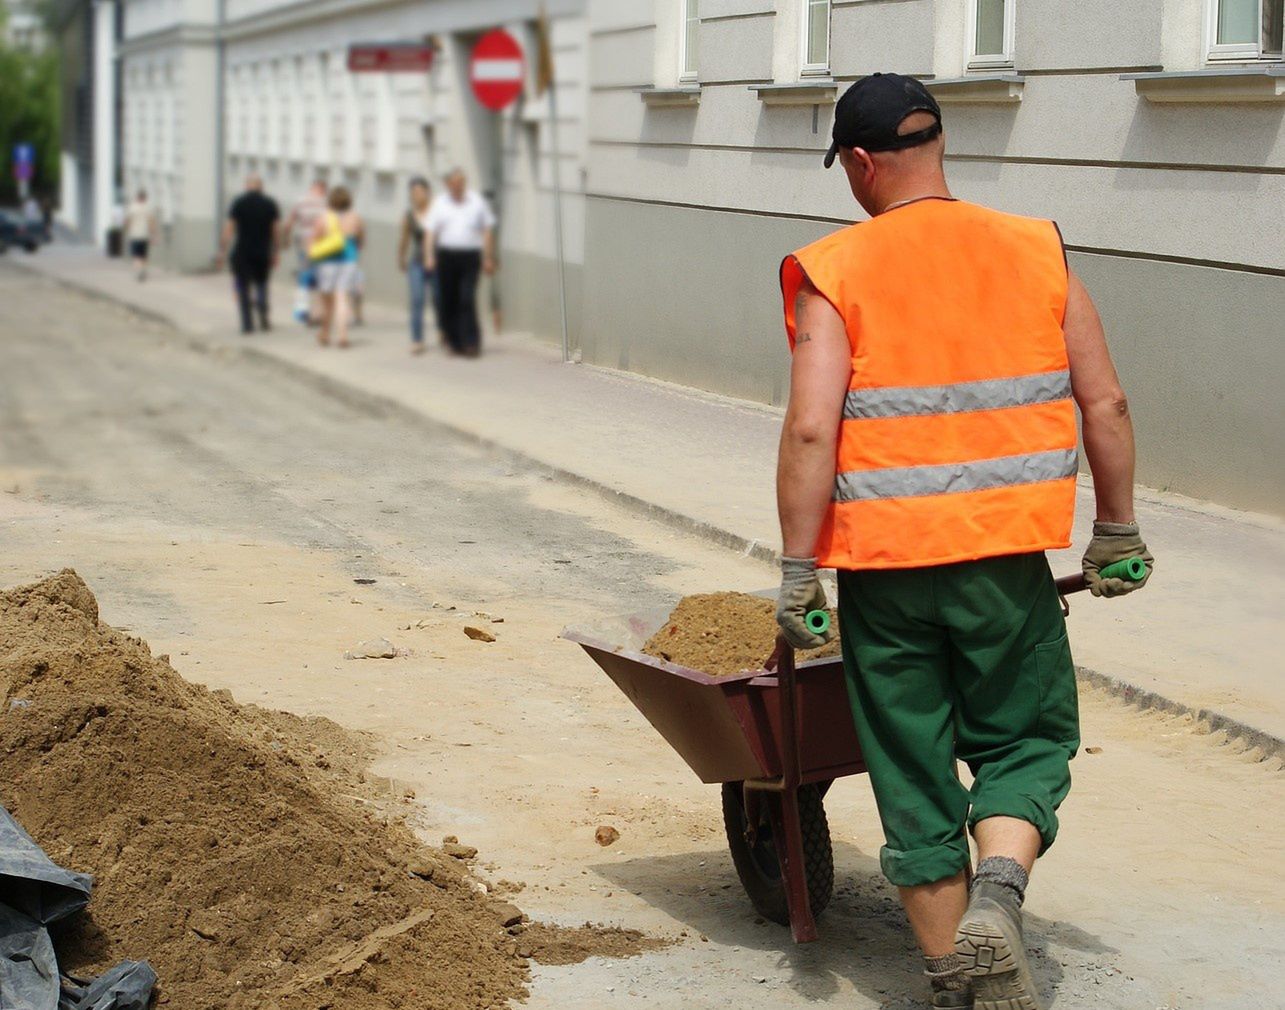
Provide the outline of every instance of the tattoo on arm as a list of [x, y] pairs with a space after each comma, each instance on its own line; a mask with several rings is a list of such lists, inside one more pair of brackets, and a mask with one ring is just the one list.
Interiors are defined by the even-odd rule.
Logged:
[[796, 347], [801, 344], [806, 343], [812, 340], [810, 333], [804, 332], [796, 336], [795, 343]]

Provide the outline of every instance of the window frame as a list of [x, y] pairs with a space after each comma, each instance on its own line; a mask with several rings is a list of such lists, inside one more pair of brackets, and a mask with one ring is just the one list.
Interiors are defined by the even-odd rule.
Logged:
[[[1219, 44], [1217, 40], [1218, 21], [1222, 0], [1205, 0], [1205, 59], [1207, 63], [1252, 63], [1281, 61], [1283, 54], [1279, 52], [1270, 52], [1265, 49], [1262, 27], [1264, 7], [1270, 3], [1282, 3], [1282, 0], [1258, 0], [1258, 38], [1256, 42]], [[1285, 9], [1281, 15], [1285, 19]]]
[[977, 53], [978, 6], [981, 0], [968, 0], [966, 7], [965, 53], [966, 59], [965, 66], [968, 71], [1006, 69], [1015, 67], [1015, 19], [1017, 0], [1003, 0], [1004, 6], [1003, 53], [993, 54]]
[[[699, 11], [701, 0], [678, 0], [679, 12], [678, 53], [678, 81], [683, 84], [696, 83], [699, 79], [698, 62], [688, 69], [689, 46], [688, 41], [688, 29], [693, 21], [696, 25], [695, 31], [698, 37], [701, 19]], [[696, 45], [696, 57], [699, 58], [699, 45]]]
[[826, 22], [826, 41], [824, 61], [820, 63], [809, 61], [809, 49], [811, 37], [811, 25], [810, 20], [814, 7], [818, 5], [812, 0], [800, 0], [801, 5], [800, 20], [800, 47], [799, 54], [800, 78], [819, 77], [827, 77], [831, 75], [832, 26], [833, 4], [832, 0], [824, 0], [824, 7]]

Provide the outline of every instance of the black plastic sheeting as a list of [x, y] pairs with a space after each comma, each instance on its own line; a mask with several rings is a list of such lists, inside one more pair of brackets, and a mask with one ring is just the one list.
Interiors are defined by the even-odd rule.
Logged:
[[125, 961], [93, 982], [61, 977], [47, 927], [81, 911], [90, 901], [91, 877], [58, 867], [4, 808], [0, 806], [0, 1007], [4, 1010], [146, 1010], [156, 981], [156, 972], [145, 962]]

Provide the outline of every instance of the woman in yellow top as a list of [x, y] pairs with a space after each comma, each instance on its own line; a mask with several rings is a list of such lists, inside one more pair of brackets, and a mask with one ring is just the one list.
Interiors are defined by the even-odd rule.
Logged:
[[348, 336], [352, 300], [360, 284], [359, 254], [365, 237], [364, 221], [352, 208], [352, 197], [347, 187], [337, 186], [330, 191], [328, 198], [329, 212], [319, 220], [313, 233], [310, 255], [317, 263], [317, 284], [322, 306], [322, 317], [317, 340], [323, 346], [330, 345], [332, 328], [339, 348], [350, 347]]

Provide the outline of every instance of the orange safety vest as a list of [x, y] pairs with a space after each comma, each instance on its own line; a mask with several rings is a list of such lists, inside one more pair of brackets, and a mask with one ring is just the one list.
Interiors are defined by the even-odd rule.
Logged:
[[792, 350], [795, 338], [795, 297], [805, 276], [843, 317], [851, 350], [851, 376], [839, 435], [834, 494], [815, 550], [820, 566], [853, 570], [919, 567], [1069, 546], [1074, 507], [1078, 436], [1063, 328], [1069, 278], [1060, 236], [1054, 223], [1014, 216], [962, 202], [930, 199], [909, 204], [827, 236], [787, 257], [780, 267], [786, 326]]

